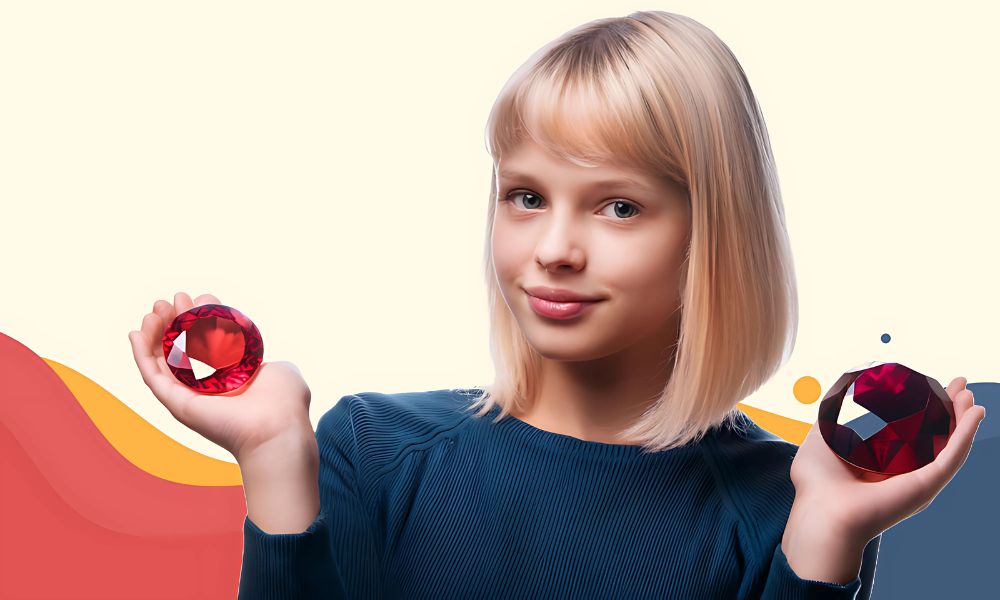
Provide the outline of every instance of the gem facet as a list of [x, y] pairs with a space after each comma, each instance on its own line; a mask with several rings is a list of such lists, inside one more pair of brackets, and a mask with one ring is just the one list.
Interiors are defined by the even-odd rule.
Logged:
[[252, 321], [236, 309], [218, 304], [204, 304], [177, 315], [165, 332], [162, 340], [163, 352], [167, 365], [178, 380], [200, 393], [213, 394], [225, 393], [239, 388], [250, 379], [262, 363], [263, 353], [263, 343], [259, 331]]
[[[837, 455], [850, 464], [863, 470], [886, 475], [897, 475], [918, 469], [930, 463], [944, 447], [955, 427], [954, 407], [946, 390], [934, 379], [898, 363], [882, 363], [874, 362], [844, 373], [823, 399], [819, 409], [818, 422], [821, 434], [828, 445]], [[842, 424], [841, 409], [846, 396], [870, 412]]]

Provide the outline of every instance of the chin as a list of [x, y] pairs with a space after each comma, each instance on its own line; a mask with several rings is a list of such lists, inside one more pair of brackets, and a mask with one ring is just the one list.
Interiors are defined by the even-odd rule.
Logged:
[[560, 332], [544, 332], [537, 335], [524, 335], [533, 350], [546, 359], [568, 362], [587, 361], [596, 359], [605, 355], [597, 345], [593, 343], [593, 335], [588, 335], [581, 338], [576, 336]]

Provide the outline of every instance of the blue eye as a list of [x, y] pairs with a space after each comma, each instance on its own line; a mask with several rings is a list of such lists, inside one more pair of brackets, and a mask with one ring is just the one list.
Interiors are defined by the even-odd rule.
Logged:
[[[621, 207], [631, 207], [634, 215], [638, 215], [640, 211], [637, 206], [629, 202], [619, 200], [613, 202], [608, 204], [605, 208], [612, 207], [616, 208]], [[626, 220], [635, 217], [626, 217], [625, 221]]]
[[[529, 197], [534, 198], [533, 203], [542, 202], [541, 197], [531, 192], [523, 191], [512, 191], [504, 196], [500, 201], [514, 203], [514, 198], [519, 196], [524, 197]], [[612, 207], [616, 208], [620, 206], [631, 207], [632, 211], [634, 215], [640, 213], [639, 207], [632, 203], [621, 200], [617, 200], [608, 204], [604, 208]], [[620, 220], [627, 220], [635, 216], [626, 216]], [[537, 206], [532, 206], [527, 209], [537, 208]]]
[[528, 192], [515, 192], [510, 193], [505, 196], [504, 200], [506, 201], [513, 202], [512, 197], [522, 196], [532, 197], [540, 200], [540, 197], [532, 193]]

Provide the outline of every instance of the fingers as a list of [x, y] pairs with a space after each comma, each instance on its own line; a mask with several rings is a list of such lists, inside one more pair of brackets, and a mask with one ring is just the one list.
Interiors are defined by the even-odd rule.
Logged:
[[[161, 299], [156, 301], [153, 306], [153, 313], [159, 316], [164, 325], [164, 329], [159, 330], [161, 338], [165, 327], [171, 325], [177, 313], [171, 303]], [[163, 356], [162, 343], [153, 343], [152, 349], [155, 356]], [[153, 340], [158, 339], [154, 337]]]
[[[139, 332], [141, 336], [138, 340], [147, 352], [154, 358], [163, 356], [161, 341], [166, 327], [171, 324], [178, 314], [185, 312], [195, 306], [210, 303], [220, 303], [216, 296], [209, 294], [202, 294], [193, 301], [186, 292], [176, 292], [173, 305], [162, 299], [154, 302], [152, 312], [147, 314], [143, 319]], [[157, 363], [156, 370], [163, 372]]]
[[961, 418], [956, 417], [957, 421], [955, 429], [945, 446], [932, 462], [919, 470], [928, 469], [933, 479], [933, 484], [939, 489], [944, 487], [964, 463], [971, 449], [976, 432], [980, 423], [985, 416], [985, 409], [981, 406], [974, 406], [973, 394], [970, 390], [964, 389], [956, 397], [956, 404], [961, 404], [962, 408], [956, 410], [961, 410]]
[[132, 343], [134, 357], [144, 379], [150, 378], [153, 374], [158, 373], [164, 374], [168, 372], [168, 368], [163, 357], [162, 340], [165, 326], [161, 317], [156, 312], [145, 315], [140, 330], [131, 332], [128, 337]]
[[152, 311], [159, 316], [167, 324], [171, 323], [177, 314], [173, 305], [168, 301], [160, 299], [154, 303]]
[[970, 391], [968, 394], [962, 394], [959, 398], [967, 399], [970, 407], [963, 411], [962, 418], [957, 421], [956, 428], [951, 437], [934, 461], [939, 463], [939, 471], [949, 479], [961, 466], [971, 449], [974, 437], [985, 411], [980, 408], [975, 410], [971, 409], [972, 396]]
[[972, 391], [967, 389], [963, 389], [956, 394], [953, 403], [955, 413], [956, 423], [963, 419], [966, 412], [970, 411], [974, 405], [974, 395]]
[[[146, 351], [151, 355], [155, 356], [156, 352], [155, 347], [162, 338], [165, 328], [164, 320], [156, 312], [152, 312], [145, 315], [143, 319], [139, 330], [145, 339]], [[162, 355], [162, 347], [159, 354]]]
[[908, 514], [929, 503], [954, 476], [965, 462], [971, 450], [976, 432], [980, 423], [985, 415], [985, 409], [981, 406], [972, 406], [971, 390], [965, 390], [955, 397], [969, 404], [958, 421], [955, 429], [945, 446], [932, 462], [914, 471], [895, 476], [879, 484], [878, 492], [887, 494], [886, 506], [897, 505], [900, 498], [908, 499]]
[[142, 339], [142, 332], [133, 330], [127, 333], [131, 344], [134, 359], [141, 373], [145, 376], [146, 373], [152, 371], [149, 367], [149, 362], [153, 357], [151, 351], [151, 345], [144, 339]]
[[955, 413], [956, 421], [960, 420], [966, 409], [970, 404], [958, 399], [960, 393], [966, 389], [967, 380], [963, 377], [958, 377], [953, 379], [947, 388], [948, 397], [952, 400]]
[[198, 296], [194, 300], [194, 305], [198, 306], [211, 303], [216, 304], [222, 304], [217, 297], [211, 294], [206, 293]]
[[[199, 306], [203, 304], [212, 303], [221, 304], [218, 298], [211, 294], [204, 294], [197, 296], [194, 300], [186, 293], [182, 291], [176, 293], [174, 297], [173, 310], [169, 319], [163, 318], [169, 324], [176, 315], [187, 311], [195, 306]], [[156, 305], [154, 305], [154, 310], [156, 309]]]
[[[145, 384], [169, 411], [174, 417], [183, 422], [183, 397], [175, 393], [177, 384], [165, 373], [159, 368], [158, 359], [151, 351], [152, 345], [151, 341], [143, 331], [130, 331], [128, 335], [133, 351], [133, 356]], [[152, 315], [156, 320], [160, 317]], [[144, 323], [149, 319], [144, 319]]]
[[163, 358], [162, 339], [166, 327], [173, 322], [177, 315], [199, 305], [210, 303], [219, 303], [218, 299], [210, 294], [202, 294], [194, 300], [185, 292], [176, 292], [173, 304], [163, 299], [155, 301], [152, 311], [144, 316], [139, 330], [130, 331], [128, 335], [132, 348], [134, 359], [144, 382], [165, 407], [180, 421], [186, 424], [185, 411], [186, 395], [180, 392], [184, 390], [171, 374]]
[[177, 315], [191, 309], [194, 305], [189, 295], [184, 292], [177, 292], [174, 297], [174, 305]]
[[154, 376], [160, 373], [156, 360], [157, 359], [152, 352], [152, 345], [146, 334], [141, 330], [137, 331], [130, 331], [128, 335], [132, 348], [134, 359], [145, 383], [150, 387]]
[[954, 398], [955, 393], [966, 387], [967, 381], [965, 377], [955, 377], [950, 383], [947, 388], [950, 397]]

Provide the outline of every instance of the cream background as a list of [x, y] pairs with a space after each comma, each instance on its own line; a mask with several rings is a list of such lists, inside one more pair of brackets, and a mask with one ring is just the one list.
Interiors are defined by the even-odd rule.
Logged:
[[738, 56], [762, 105], [776, 156], [796, 259], [802, 315], [795, 352], [783, 370], [746, 403], [803, 420], [814, 421], [818, 403], [803, 406], [790, 393], [796, 378], [812, 374], [826, 390], [844, 370], [870, 360], [899, 360], [946, 383], [962, 374], [972, 382], [997, 379], [996, 183], [998, 11], [985, 3], [841, 2], [835, 8], [795, 2], [545, 3], [381, 2], [369, 9], [332, 2], [0, 2], [0, 252], [3, 258], [0, 331], [97, 381], [161, 430], [206, 455], [232, 461], [230, 454], [176, 422], [142, 384], [126, 337], [158, 298], [210, 292], [254, 318], [265, 339], [265, 360], [291, 360], [301, 367], [313, 391], [313, 423], [344, 394], [370, 390], [388, 392], [471, 386], [490, 382], [486, 300], [481, 271], [490, 163], [483, 140], [486, 116], [501, 86], [530, 53], [560, 33], [591, 19], [653, 8], [686, 14], [713, 29]]

